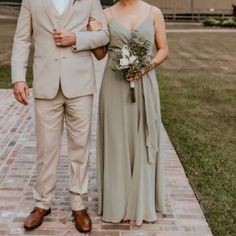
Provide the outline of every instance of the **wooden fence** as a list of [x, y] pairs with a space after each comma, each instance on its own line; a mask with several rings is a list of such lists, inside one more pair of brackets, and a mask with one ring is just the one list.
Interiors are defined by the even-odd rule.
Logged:
[[189, 13], [201, 11], [205, 12], [207, 11], [214, 10], [218, 11], [222, 10], [226, 11], [226, 10], [230, 11], [232, 8], [233, 3], [234, 4], [236, 5], [236, 0], [146, 0], [144, 1], [151, 3], [149, 4], [155, 5], [159, 7], [164, 11], [175, 10], [181, 11], [185, 13]]
[[236, 5], [236, 0], [146, 0], [146, 2], [159, 7], [162, 11], [164, 14], [166, 19], [173, 20], [200, 20], [204, 19], [208, 16], [217, 16], [222, 17], [232, 15], [233, 11], [233, 9], [232, 5]]

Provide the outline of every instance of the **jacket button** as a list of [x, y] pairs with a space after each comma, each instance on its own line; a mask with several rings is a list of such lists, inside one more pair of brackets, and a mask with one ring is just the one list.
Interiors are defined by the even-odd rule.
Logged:
[[57, 62], [59, 60], [57, 59], [53, 59]]

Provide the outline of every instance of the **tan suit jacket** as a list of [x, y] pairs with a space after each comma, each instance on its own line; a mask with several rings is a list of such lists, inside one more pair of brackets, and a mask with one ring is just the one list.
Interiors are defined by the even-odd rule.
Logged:
[[[106, 45], [109, 41], [109, 37], [104, 15], [99, 0], [78, 0], [73, 5], [73, 0], [71, 0], [67, 8], [63, 14], [59, 15], [51, 0], [23, 0], [13, 44], [12, 57], [12, 83], [20, 81], [25, 81], [26, 73], [31, 44], [33, 41], [34, 49], [34, 56], [33, 73], [34, 77], [33, 86], [33, 90], [35, 98], [48, 99], [52, 99], [57, 95], [60, 83], [63, 92], [66, 97], [71, 98], [92, 94], [95, 92], [95, 76], [91, 49]], [[54, 40], [53, 35], [54, 28], [65, 28], [76, 33], [76, 46], [73, 50], [72, 47], [57, 47]], [[103, 23], [103, 30], [96, 32], [87, 32], [87, 25], [90, 15]]]

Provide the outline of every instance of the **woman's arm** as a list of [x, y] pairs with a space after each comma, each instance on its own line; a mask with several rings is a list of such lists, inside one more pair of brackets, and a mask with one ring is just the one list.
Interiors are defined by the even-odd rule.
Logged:
[[151, 63], [156, 65], [157, 66], [160, 64], [167, 58], [168, 54], [168, 45], [166, 35], [166, 28], [164, 18], [162, 13], [159, 8], [153, 7], [152, 15], [153, 17], [155, 32], [155, 37], [157, 52], [153, 59]]
[[[88, 25], [87, 31], [97, 31], [101, 30], [102, 26], [102, 24], [95, 19], [94, 18], [90, 18]], [[97, 60], [99, 60], [103, 59], [106, 55], [107, 51], [107, 46], [103, 46], [92, 50], [93, 53]], [[108, 24], [111, 20], [112, 18], [109, 7], [104, 10], [104, 14], [107, 22]]]
[[[87, 28], [88, 31], [100, 31], [102, 27], [101, 23], [100, 23], [95, 19], [91, 17], [90, 16], [89, 22]], [[106, 54], [106, 46], [104, 46], [94, 49], [92, 49], [92, 51], [97, 60], [100, 60], [104, 58]]]
[[97, 60], [102, 60], [106, 55], [107, 51], [107, 47], [104, 46], [104, 47], [97, 48], [92, 50], [92, 51], [94, 55]]
[[155, 69], [158, 65], [159, 65], [167, 58], [168, 54], [168, 45], [166, 35], [166, 30], [164, 18], [162, 13], [159, 8], [153, 7], [152, 10], [152, 17], [154, 25], [155, 31], [155, 40], [157, 51], [157, 52], [147, 67], [136, 73], [130, 75], [128, 81], [136, 80], [141, 78], [151, 70]]

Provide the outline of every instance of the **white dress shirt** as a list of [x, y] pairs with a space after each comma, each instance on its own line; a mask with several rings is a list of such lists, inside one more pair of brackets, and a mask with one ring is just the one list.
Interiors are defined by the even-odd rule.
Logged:
[[59, 14], [62, 15], [66, 8], [70, 0], [52, 0], [53, 3]]

